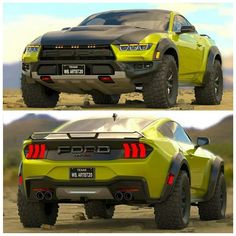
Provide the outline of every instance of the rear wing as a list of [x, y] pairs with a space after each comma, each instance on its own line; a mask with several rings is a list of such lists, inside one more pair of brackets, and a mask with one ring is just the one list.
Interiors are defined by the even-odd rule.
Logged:
[[135, 139], [145, 137], [140, 133], [136, 131], [133, 132], [35, 132], [29, 137], [33, 140], [57, 140], [82, 139]]

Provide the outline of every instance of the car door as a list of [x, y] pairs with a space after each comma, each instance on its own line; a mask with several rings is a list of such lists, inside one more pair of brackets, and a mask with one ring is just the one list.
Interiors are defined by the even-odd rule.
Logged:
[[191, 26], [191, 25], [183, 16], [179, 15], [175, 15], [172, 30], [173, 31], [173, 35], [172, 39], [175, 43], [177, 45], [179, 57], [179, 67], [180, 83], [182, 79], [183, 81], [181, 82], [187, 82], [185, 83], [192, 82], [191, 79], [196, 79], [200, 70], [202, 63], [203, 56], [204, 50], [203, 46], [199, 41], [198, 34], [197, 32], [179, 33], [181, 31], [181, 27], [184, 26]]
[[191, 189], [193, 197], [197, 199], [203, 197], [208, 187], [209, 173], [210, 173], [209, 169], [211, 168], [211, 158], [209, 158], [211, 154], [210, 152], [199, 147], [197, 149], [195, 146], [192, 142], [190, 138], [182, 127], [178, 124], [174, 122], [175, 124], [175, 128], [173, 137], [174, 139], [178, 144], [185, 157], [187, 158], [189, 164], [191, 175]]

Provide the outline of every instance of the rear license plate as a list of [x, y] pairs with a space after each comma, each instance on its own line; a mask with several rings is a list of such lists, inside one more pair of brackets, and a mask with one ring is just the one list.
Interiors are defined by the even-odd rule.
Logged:
[[70, 168], [70, 178], [77, 179], [94, 179], [95, 177], [95, 168]]
[[65, 75], [84, 75], [85, 73], [85, 65], [73, 64], [71, 65], [62, 65], [62, 73]]

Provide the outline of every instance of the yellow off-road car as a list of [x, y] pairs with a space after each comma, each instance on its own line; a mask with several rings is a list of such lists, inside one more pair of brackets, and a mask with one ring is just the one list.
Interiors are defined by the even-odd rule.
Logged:
[[200, 220], [215, 220], [224, 218], [226, 207], [226, 187], [224, 175], [224, 163], [221, 158], [202, 148], [203, 145], [207, 145], [210, 141], [205, 137], [199, 137], [195, 145], [185, 131], [178, 123], [166, 118], [159, 119], [151, 117], [141, 118], [127, 117], [90, 118], [67, 123], [51, 133], [33, 133], [29, 139], [25, 140], [22, 150], [22, 161], [19, 170], [18, 208], [20, 219], [24, 227], [39, 227], [43, 224], [55, 225], [57, 217], [59, 203], [82, 203], [85, 207], [85, 212], [88, 218], [98, 217], [106, 219], [112, 218], [116, 205], [122, 204], [133, 205], [144, 204], [154, 208], [155, 220], [158, 228], [174, 229], [187, 227], [189, 221], [191, 205], [199, 207]]
[[156, 108], [167, 108], [175, 105], [178, 93], [178, 85], [195, 87], [196, 104], [211, 104], [215, 105], [221, 102], [223, 90], [222, 60], [221, 55], [213, 40], [208, 35], [199, 35], [194, 26], [184, 17], [178, 13], [172, 11], [162, 10], [123, 10], [121, 11], [111, 11], [99, 13], [90, 16], [80, 23], [78, 27], [65, 28], [60, 31], [46, 33], [33, 41], [26, 47], [22, 57], [22, 91], [25, 104], [29, 107], [56, 107], [60, 92], [86, 94], [91, 94], [95, 104], [117, 104], [121, 94], [137, 91], [143, 93], [144, 101], [147, 107]]

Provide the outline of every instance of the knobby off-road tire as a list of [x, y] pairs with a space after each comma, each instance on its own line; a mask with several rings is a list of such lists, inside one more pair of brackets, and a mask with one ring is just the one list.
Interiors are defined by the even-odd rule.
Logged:
[[217, 105], [221, 103], [223, 92], [223, 75], [221, 65], [219, 61], [215, 60], [214, 64], [210, 71], [209, 76], [205, 82], [204, 86], [200, 87], [195, 86], [195, 95], [196, 103], [202, 105]]
[[93, 217], [97, 217], [107, 219], [111, 219], [113, 216], [115, 209], [115, 207], [111, 205], [108, 205], [101, 201], [92, 201], [84, 204], [85, 212], [87, 216], [88, 219], [92, 219]]
[[154, 210], [155, 216], [155, 220], [158, 228], [165, 229], [178, 229], [183, 228], [187, 226], [189, 222], [190, 212], [190, 206], [191, 202], [190, 197], [190, 182], [187, 174], [185, 171], [181, 171], [178, 177], [177, 178], [172, 194], [168, 197], [169, 198], [162, 203], [160, 203], [156, 204]]
[[34, 228], [39, 227], [43, 224], [54, 225], [56, 222], [58, 214], [58, 209], [59, 207], [57, 203], [53, 203], [33, 202], [27, 201], [27, 199], [23, 195], [19, 189], [18, 190], [18, 196], [17, 200], [18, 212], [19, 217], [20, 215], [20, 220], [24, 227], [29, 227], [31, 228], [36, 227]]
[[144, 102], [148, 108], [166, 108], [170, 107], [175, 106], [178, 93], [178, 71], [176, 63], [174, 57], [170, 55], [165, 55], [164, 54], [163, 59], [158, 68], [158, 70], [151, 81], [148, 82], [143, 85], [143, 92]]
[[27, 83], [26, 78], [23, 74], [21, 80], [21, 84], [22, 96], [24, 101], [27, 106], [27, 107], [42, 108], [51, 108], [55, 107], [58, 101], [59, 97], [59, 93], [38, 83], [37, 82], [33, 84]]
[[226, 185], [225, 179], [223, 173], [221, 173], [218, 179], [216, 188], [214, 194], [214, 195], [210, 200], [205, 202], [201, 202], [198, 204], [200, 219], [203, 220], [216, 220], [221, 219], [225, 217], [226, 205], [227, 200]]
[[102, 93], [98, 91], [94, 91], [91, 95], [92, 95], [93, 100], [95, 104], [117, 104], [119, 102], [120, 96], [121, 95], [107, 95]]

